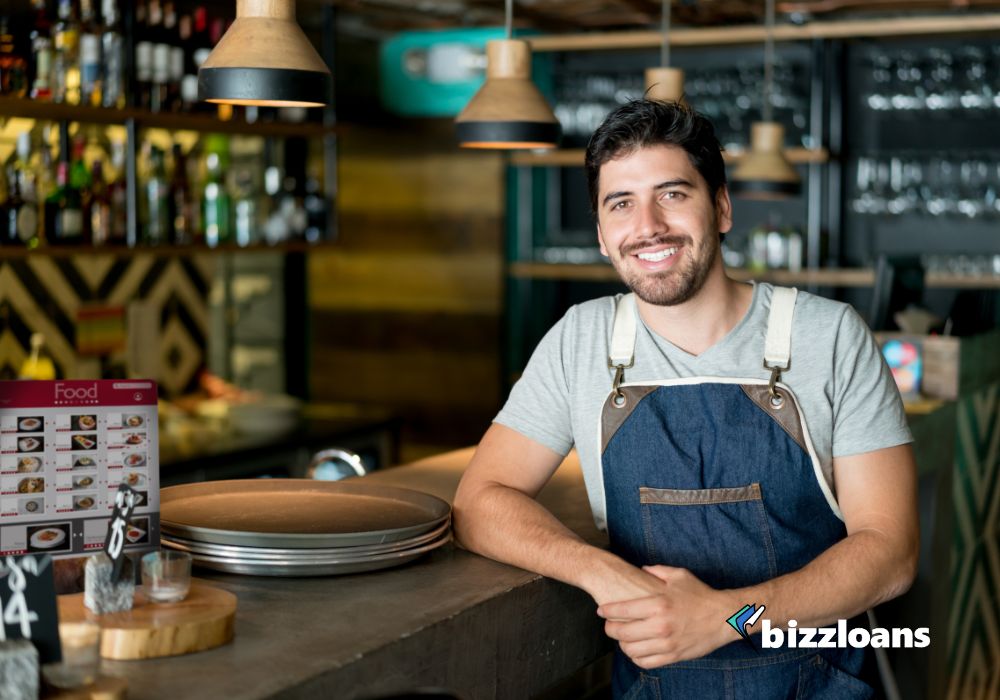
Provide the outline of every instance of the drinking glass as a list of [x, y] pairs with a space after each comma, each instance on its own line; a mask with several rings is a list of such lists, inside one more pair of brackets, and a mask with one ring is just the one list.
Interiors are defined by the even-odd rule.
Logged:
[[62, 660], [58, 662], [43, 665], [42, 670], [43, 677], [50, 685], [63, 689], [70, 689], [82, 687], [94, 682], [98, 677], [100, 665], [100, 645], [101, 631], [99, 625], [93, 622], [59, 623], [59, 632]]
[[185, 552], [170, 550], [163, 550], [143, 555], [141, 562], [141, 571], [144, 593], [149, 600], [159, 603], [179, 602], [186, 597], [190, 587], [191, 569], [191, 555]]

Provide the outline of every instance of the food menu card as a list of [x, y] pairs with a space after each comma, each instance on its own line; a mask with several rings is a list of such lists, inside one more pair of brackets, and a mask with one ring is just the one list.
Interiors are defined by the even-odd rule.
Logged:
[[138, 551], [154, 548], [159, 541], [159, 480], [156, 383], [143, 380], [69, 380], [61, 381], [0, 381], [0, 555], [45, 552], [58, 559], [102, 549], [119, 483], [128, 483], [141, 497], [126, 534], [126, 550]]

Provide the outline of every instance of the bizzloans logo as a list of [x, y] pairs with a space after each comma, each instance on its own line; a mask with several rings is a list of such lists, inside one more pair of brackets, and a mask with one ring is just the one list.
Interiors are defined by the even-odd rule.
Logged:
[[[786, 630], [772, 627], [769, 619], [763, 619], [761, 623], [762, 648], [867, 648], [924, 648], [930, 645], [929, 627], [912, 628], [875, 628], [871, 630], [860, 628], [848, 629], [847, 622], [844, 618], [837, 621], [836, 627], [814, 628], [798, 628], [796, 620], [790, 620]], [[764, 605], [755, 608], [754, 604], [748, 604], [727, 619], [727, 623], [737, 631], [743, 639], [750, 643], [750, 630], [761, 617], [765, 609]]]
[[88, 386], [68, 386], [62, 382], [56, 382], [55, 387], [55, 399], [56, 403], [96, 403], [98, 399], [98, 384], [94, 383]]

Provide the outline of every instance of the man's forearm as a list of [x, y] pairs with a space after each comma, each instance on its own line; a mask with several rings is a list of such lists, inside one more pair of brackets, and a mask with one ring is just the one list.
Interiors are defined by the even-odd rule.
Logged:
[[816, 627], [830, 624], [839, 619], [848, 619], [878, 604], [901, 594], [909, 587], [915, 572], [917, 552], [893, 543], [877, 531], [863, 530], [852, 534], [826, 551], [802, 569], [755, 586], [730, 591], [741, 604], [754, 603], [767, 605], [765, 616], [775, 626], [785, 627], [792, 618], [802, 627]]
[[[634, 577], [645, 579], [646, 575], [609, 552], [589, 544], [568, 528], [533, 498], [517, 490], [498, 484], [481, 487], [473, 496], [456, 499], [454, 516], [456, 537], [461, 545], [481, 555], [544, 575], [583, 589], [601, 603], [611, 595], [612, 580]], [[643, 592], [637, 587], [636, 594]]]

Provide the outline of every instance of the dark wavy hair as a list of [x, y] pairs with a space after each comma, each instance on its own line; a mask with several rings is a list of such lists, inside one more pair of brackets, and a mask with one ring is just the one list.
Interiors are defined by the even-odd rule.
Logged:
[[662, 145], [679, 146], [685, 150], [691, 163], [706, 181], [713, 202], [720, 188], [727, 183], [721, 145], [708, 118], [683, 104], [640, 99], [625, 104], [610, 113], [592, 135], [586, 150], [585, 164], [592, 212], [596, 215], [600, 172], [601, 166], [612, 159], [629, 154], [639, 148]]

